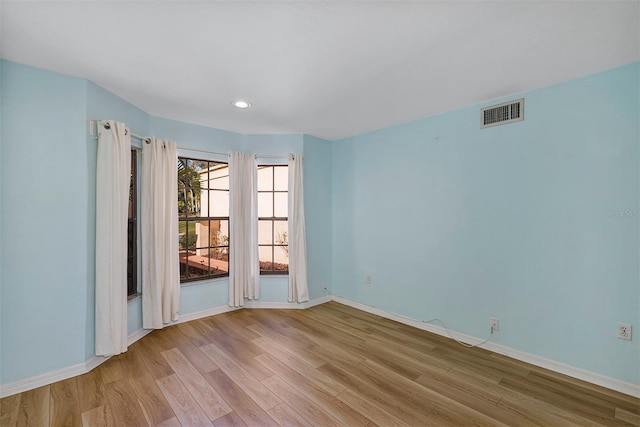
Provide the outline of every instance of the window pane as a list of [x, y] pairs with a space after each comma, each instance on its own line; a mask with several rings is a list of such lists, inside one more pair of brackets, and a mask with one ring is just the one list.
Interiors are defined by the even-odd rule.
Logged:
[[208, 242], [207, 246], [220, 246], [220, 220], [211, 220], [208, 224], [208, 230], [207, 234], [208, 238]]
[[193, 169], [200, 174], [204, 172], [203, 176], [206, 180], [206, 172], [209, 166], [209, 162], [208, 161], [198, 160], [190, 160]]
[[208, 173], [209, 171], [205, 164], [202, 168], [198, 169], [197, 168], [195, 169], [197, 176], [197, 180], [199, 183], [199, 190], [204, 190], [209, 189], [209, 175]]
[[184, 177], [186, 164], [186, 160], [182, 158], [178, 158], [178, 181], [177, 190], [178, 210], [179, 216], [186, 216], [186, 189], [184, 181]]
[[288, 221], [273, 221], [274, 225], [274, 239], [276, 245], [288, 245]]
[[229, 220], [210, 220], [210, 246], [229, 246]]
[[196, 222], [196, 248], [209, 248], [209, 241], [211, 233], [211, 228], [210, 223], [208, 219], [204, 219]]
[[210, 216], [215, 217], [229, 217], [229, 191], [209, 190], [210, 202]]
[[273, 244], [272, 221], [268, 220], [260, 220], [258, 223], [258, 244]]
[[210, 257], [209, 261], [210, 265], [210, 274], [215, 275], [224, 275], [228, 273], [229, 267], [228, 248], [211, 248], [210, 251]]
[[[197, 277], [203, 274], [204, 270], [203, 263], [203, 258], [197, 254], [202, 251], [195, 248], [195, 244], [192, 244], [190, 250], [180, 249], [179, 252], [179, 258], [181, 279], [187, 279], [191, 277]], [[189, 228], [195, 228], [195, 223], [189, 222]], [[186, 242], [186, 235], [182, 240]], [[192, 236], [191, 232], [188, 236]]]
[[186, 208], [184, 187], [182, 185], [182, 188], [179, 181], [178, 188], [178, 198], [177, 196], [178, 204], [178, 213], [179, 217], [183, 217], [186, 216], [187, 209]]
[[180, 249], [185, 249], [194, 250], [196, 246], [196, 223], [192, 221], [179, 221], [179, 245]]
[[207, 277], [209, 274], [209, 266], [205, 264], [201, 259], [195, 260], [189, 257], [189, 279], [196, 279], [202, 277]]
[[279, 271], [284, 272], [288, 270], [288, 246], [274, 246], [274, 260], [273, 269]]
[[195, 168], [197, 166], [194, 161], [189, 159], [179, 158], [178, 165], [178, 202], [182, 201], [183, 207], [179, 206], [183, 213], [187, 215], [197, 216], [199, 212], [200, 202], [200, 177]]
[[258, 166], [257, 178], [258, 186], [258, 191], [273, 191], [273, 167], [269, 166]]
[[183, 236], [185, 235], [186, 231], [186, 222], [184, 221], [180, 221], [179, 220], [178, 225], [179, 245], [180, 249], [183, 249]]
[[128, 220], [127, 239], [127, 255], [128, 259], [132, 259], [136, 256], [135, 252], [136, 246], [136, 220]]
[[209, 217], [211, 212], [210, 207], [210, 200], [209, 191], [200, 190], [198, 194], [198, 208], [196, 216], [201, 217]]
[[182, 281], [187, 278], [187, 265], [186, 267], [187, 261], [187, 255], [185, 251], [179, 251], [180, 274], [180, 280]]
[[[229, 274], [229, 251], [225, 249], [224, 253], [221, 249], [217, 251], [215, 256], [211, 258], [211, 267], [213, 271], [214, 269], [215, 274], [222, 275]], [[218, 258], [214, 257], [217, 256]]]
[[136, 245], [137, 241], [136, 220], [134, 219], [128, 221], [128, 238], [127, 273], [127, 295], [132, 295], [137, 293], [137, 252]]
[[288, 187], [288, 166], [275, 166], [274, 169], [274, 191], [287, 191]]
[[136, 217], [136, 183], [137, 179], [136, 162], [136, 150], [131, 150], [130, 180], [129, 193], [128, 214], [128, 218], [131, 219]]
[[209, 275], [209, 261], [208, 254], [206, 249], [203, 250], [199, 250], [200, 255], [189, 255], [188, 259], [189, 267], [189, 278], [195, 278]]
[[272, 252], [273, 246], [259, 246], [259, 252], [260, 270], [273, 270], [272, 257]]
[[258, 193], [258, 217], [273, 217], [273, 193]]
[[211, 267], [210, 251], [208, 248], [204, 248], [199, 251], [199, 256], [203, 258], [203, 259], [198, 258], [198, 259], [204, 267], [204, 271], [205, 275], [211, 275], [214, 268]]
[[274, 193], [274, 200], [275, 204], [274, 209], [274, 217], [288, 217], [288, 193]]
[[229, 190], [229, 175], [228, 166], [225, 164], [221, 164], [211, 163], [211, 168], [209, 172], [209, 181], [208, 188], [212, 189]]
[[[194, 248], [204, 248], [208, 247], [209, 221], [205, 219], [206, 220], [198, 220], [190, 223], [194, 223], [194, 229], [195, 233], [193, 238], [195, 239], [195, 243]], [[200, 255], [202, 251], [198, 251], [197, 254]]]

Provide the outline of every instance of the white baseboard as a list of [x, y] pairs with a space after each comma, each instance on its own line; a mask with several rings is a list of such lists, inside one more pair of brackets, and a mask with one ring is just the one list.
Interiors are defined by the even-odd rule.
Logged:
[[[640, 398], [640, 385], [627, 382], [589, 371], [539, 356], [494, 343], [489, 342], [482, 345], [484, 349], [543, 368], [594, 384], [632, 396]], [[333, 296], [332, 300], [351, 307], [392, 320], [449, 338], [454, 338], [465, 343], [473, 345], [481, 343], [482, 339], [450, 330], [451, 337], [445, 328], [425, 322], [410, 319], [375, 307], [360, 303], [338, 296]]]
[[328, 302], [332, 300], [332, 295], [326, 295], [326, 296], [312, 300], [303, 303], [285, 302], [272, 302], [250, 301], [245, 302], [244, 308], [255, 309], [304, 309], [308, 308], [324, 303]]
[[129, 346], [131, 345], [151, 332], [153, 331], [151, 330], [141, 329], [134, 332], [128, 336], [127, 345]]
[[2, 398], [33, 389], [59, 381], [61, 381], [85, 373], [85, 363], [81, 363], [73, 366], [46, 373], [38, 375], [25, 379], [6, 384], [0, 386], [0, 398]]
[[[94, 356], [85, 362], [70, 367], [64, 368], [2, 385], [0, 385], [0, 398], [2, 398], [33, 389], [47, 385], [89, 372], [109, 359], [109, 357]], [[273, 303], [253, 301], [246, 302], [244, 307], [237, 308], [226, 306], [217, 307], [180, 316], [179, 320], [166, 325], [169, 326], [236, 310], [243, 308], [266, 308], [303, 309], [327, 302], [332, 300], [331, 295], [330, 295], [300, 304], [294, 303]], [[154, 330], [139, 329], [128, 336], [128, 345], [131, 345]]]
[[243, 307], [238, 308], [226, 306], [222, 306], [195, 312], [184, 315], [180, 315], [178, 320], [169, 324], [170, 325], [182, 323], [191, 321], [220, 314], [229, 312], [237, 310]]
[[93, 356], [92, 358], [83, 363], [69, 367], [34, 376], [29, 378], [2, 385], [0, 385], [0, 398], [2, 398], [33, 389], [47, 385], [83, 374], [92, 370], [109, 359], [109, 357]]
[[333, 296], [329, 294], [322, 297], [309, 301], [305, 303], [305, 308], [309, 308], [311, 307], [329, 302], [333, 300]]
[[[89, 372], [101, 364], [107, 361], [110, 357], [95, 356], [95, 355], [83, 363], [38, 375], [6, 384], [0, 386], [0, 399], [5, 397], [47, 385]], [[128, 345], [132, 344], [152, 331], [141, 329], [128, 336]]]
[[[485, 349], [528, 363], [617, 391], [629, 395], [640, 398], [640, 385], [626, 382], [552, 360], [505, 346], [489, 342], [483, 345]], [[243, 308], [252, 309], [304, 309], [331, 301], [335, 301], [348, 306], [405, 324], [443, 336], [456, 339], [469, 344], [478, 344], [484, 340], [451, 330], [451, 337], [443, 327], [415, 320], [411, 320], [404, 317], [375, 307], [360, 303], [338, 296], [327, 295], [304, 303], [275, 303], [251, 301], [247, 302]], [[110, 358], [95, 356], [84, 363], [38, 375], [25, 379], [6, 384], [0, 386], [0, 398], [2, 398], [86, 373], [103, 363]], [[181, 316], [179, 320], [170, 324], [177, 324], [232, 311], [240, 309], [226, 306], [222, 306]], [[128, 345], [132, 344], [152, 331], [141, 329], [128, 336]]]
[[111, 357], [93, 356], [93, 357], [85, 362], [85, 368], [83, 373], [89, 372], [108, 360]]

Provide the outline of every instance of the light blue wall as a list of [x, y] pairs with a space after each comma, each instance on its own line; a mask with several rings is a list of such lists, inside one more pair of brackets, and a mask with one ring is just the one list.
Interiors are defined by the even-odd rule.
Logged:
[[[226, 131], [182, 122], [156, 117], [151, 117], [151, 133], [155, 136], [162, 139], [176, 141], [179, 147], [191, 147], [199, 150], [216, 151], [223, 153], [230, 151], [241, 151], [241, 143], [242, 135], [235, 133]], [[184, 154], [206, 156], [206, 154], [195, 152], [188, 152], [181, 150], [180, 154]], [[219, 160], [227, 161], [227, 155], [213, 155]]]
[[[616, 339], [616, 322], [632, 323], [634, 330], [640, 330], [639, 231], [639, 63], [516, 96], [525, 98], [525, 121], [480, 130], [480, 105], [342, 140], [333, 144], [333, 294], [417, 319], [442, 318], [451, 329], [482, 338], [489, 335], [489, 317], [500, 318], [500, 330], [491, 340], [509, 347], [636, 384], [640, 382], [640, 340], [626, 341]], [[373, 284], [364, 284], [365, 273], [372, 273]]]
[[303, 153], [303, 135], [297, 134], [275, 134], [273, 135], [242, 135], [242, 151], [252, 152], [258, 155], [272, 156], [276, 156], [279, 158], [258, 158], [259, 164], [286, 164], [289, 153]]
[[332, 150], [330, 142], [310, 136], [304, 135], [304, 178], [306, 234], [307, 240], [307, 267], [310, 298], [315, 299], [326, 295], [322, 288], [327, 287], [329, 293], [332, 289]]
[[8, 62], [2, 60], [2, 151], [1, 186], [2, 212], [1, 305], [2, 328], [0, 335], [2, 344], [1, 381], [5, 383], [82, 363], [85, 359], [87, 279], [88, 275], [88, 236], [87, 209], [90, 177], [87, 162], [88, 153], [85, 122], [87, 89], [85, 81]]
[[[223, 152], [235, 150], [282, 157], [261, 162], [283, 162], [288, 152], [304, 154], [310, 298], [322, 297], [324, 285], [334, 294], [419, 319], [443, 318], [453, 329], [480, 337], [488, 335], [488, 317], [500, 317], [501, 329], [494, 342], [616, 378], [638, 383], [639, 340], [628, 342], [615, 339], [616, 322], [628, 322], [640, 331], [640, 239], [639, 192], [640, 76], [638, 64], [524, 94], [526, 121], [485, 130], [479, 130], [479, 105], [333, 143], [302, 135], [244, 135], [153, 117], [90, 82], [3, 61], [0, 70], [2, 108], [0, 174], [0, 254], [0, 383], [4, 384], [79, 364], [93, 356], [94, 327], [95, 141], [87, 137], [89, 118], [111, 118], [125, 122], [134, 133], [176, 140], [180, 146]], [[228, 280], [218, 279], [181, 287], [181, 313], [188, 314], [226, 305]], [[262, 279], [261, 302], [286, 302], [287, 278], [269, 277]], [[129, 334], [141, 329], [140, 299], [129, 302]], [[224, 161], [226, 156], [181, 150], [179, 154]], [[373, 285], [364, 285], [364, 274], [373, 273]]]

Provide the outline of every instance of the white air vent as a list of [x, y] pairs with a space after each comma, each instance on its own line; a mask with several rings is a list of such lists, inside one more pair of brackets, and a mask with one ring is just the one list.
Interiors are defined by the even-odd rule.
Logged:
[[524, 98], [481, 109], [481, 128], [483, 128], [510, 123], [518, 121], [524, 120]]

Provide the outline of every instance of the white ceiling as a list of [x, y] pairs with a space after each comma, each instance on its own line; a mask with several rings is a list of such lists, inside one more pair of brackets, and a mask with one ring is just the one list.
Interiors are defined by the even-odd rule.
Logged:
[[[0, 1], [2, 58], [91, 80], [153, 115], [243, 133], [302, 133], [333, 140], [448, 111], [525, 90], [542, 87], [640, 60], [640, 2], [516, 1], [386, 1], [282, 1], [227, 1]], [[231, 101], [237, 98], [249, 99], [254, 108], [244, 111], [232, 108]]]

